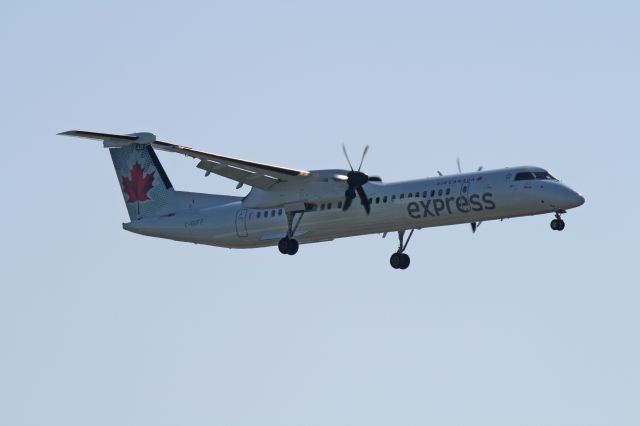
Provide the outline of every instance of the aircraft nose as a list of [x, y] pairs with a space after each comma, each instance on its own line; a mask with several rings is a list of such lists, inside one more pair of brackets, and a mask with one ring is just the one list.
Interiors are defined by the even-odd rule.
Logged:
[[567, 201], [569, 205], [569, 208], [573, 208], [578, 207], [584, 204], [585, 203], [585, 199], [582, 195], [575, 191], [571, 190], [570, 189], [570, 193], [568, 197]]

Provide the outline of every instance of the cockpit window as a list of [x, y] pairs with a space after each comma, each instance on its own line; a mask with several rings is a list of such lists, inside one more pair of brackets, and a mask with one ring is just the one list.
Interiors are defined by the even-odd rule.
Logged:
[[531, 180], [535, 179], [535, 175], [531, 172], [520, 172], [515, 175], [515, 181], [526, 180]]
[[536, 179], [547, 180], [558, 180], [555, 178], [547, 172], [535, 172], [534, 174]]
[[528, 180], [558, 180], [548, 173], [549, 172], [543, 171], [545, 172], [520, 172], [515, 175], [515, 181]]

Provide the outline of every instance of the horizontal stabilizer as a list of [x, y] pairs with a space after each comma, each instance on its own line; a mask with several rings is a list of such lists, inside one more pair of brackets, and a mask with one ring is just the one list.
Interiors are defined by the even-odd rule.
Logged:
[[62, 132], [58, 135], [70, 136], [89, 139], [100, 140], [104, 141], [104, 148], [117, 148], [134, 144], [148, 145], [152, 144], [157, 140], [154, 134], [145, 132], [141, 133], [126, 134], [124, 135], [104, 133], [75, 130], [68, 131]]

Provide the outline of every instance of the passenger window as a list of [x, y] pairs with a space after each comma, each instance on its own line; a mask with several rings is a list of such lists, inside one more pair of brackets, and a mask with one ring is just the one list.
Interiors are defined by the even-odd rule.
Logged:
[[443, 192], [441, 188], [439, 191], [438, 189], [438, 196], [442, 196], [443, 194]]
[[400, 199], [404, 199], [404, 193], [400, 194], [400, 198], [399, 196]]
[[416, 191], [415, 196], [417, 199], [420, 195], [420, 193], [418, 192], [417, 193]]
[[338, 208], [341, 209], [342, 207], [342, 201], [339, 201], [338, 204]]
[[396, 199], [396, 195], [394, 193], [391, 197], [391, 201], [395, 200]]
[[263, 215], [264, 218], [268, 218], [268, 213], [270, 212], [266, 211], [265, 211]]
[[462, 191], [464, 193], [468, 192], [467, 191], [467, 186], [463, 186]]
[[408, 198], [412, 198], [413, 196], [412, 192], [411, 194], [410, 192], [407, 196]]
[[449, 195], [450, 193], [450, 188], [447, 188], [446, 191], [446, 195]]
[[369, 198], [368, 200], [370, 205], [371, 203], [372, 205], [372, 200], [373, 202], [372, 198]]
[[435, 193], [435, 190], [431, 190], [430, 195], [430, 197], [434, 197]]
[[330, 210], [332, 207], [332, 203], [328, 203], [327, 205], [327, 209]]
[[271, 216], [274, 217], [275, 217], [275, 215], [276, 211], [274, 210], [271, 211]]
[[261, 217], [261, 212], [257, 212], [257, 213], [256, 217], [259, 218]]
[[379, 204], [380, 200], [380, 197], [376, 197], [375, 203], [378, 204]]
[[325, 205], [323, 202], [320, 207], [320, 210], [324, 210], [325, 209]]
[[387, 201], [387, 196], [383, 196], [383, 203], [386, 203]]
[[282, 209], [279, 209], [278, 212], [278, 216], [281, 216], [282, 214]]

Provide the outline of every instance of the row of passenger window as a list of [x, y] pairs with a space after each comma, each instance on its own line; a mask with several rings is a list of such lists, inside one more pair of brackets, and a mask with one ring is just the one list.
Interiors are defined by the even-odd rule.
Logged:
[[[258, 218], [258, 219], [262, 217], [264, 218], [268, 218], [269, 216], [274, 217], [275, 217], [277, 213], [278, 216], [282, 216], [283, 212], [283, 209], [279, 209], [275, 210], [275, 209], [270, 211], [268, 210], [263, 212], [259, 211], [256, 214], [256, 218]], [[253, 214], [252, 215], [251, 213], [250, 218], [252, 218]]]
[[[390, 196], [386, 196], [371, 198], [369, 198], [369, 204], [375, 204], [386, 203], [389, 201], [393, 202], [397, 199], [404, 199], [406, 194], [406, 198], [421, 198], [419, 197], [425, 198], [437, 196], [450, 195], [452, 189], [448, 188], [445, 190], [441, 189], [435, 190], [411, 193], [403, 193], [398, 195], [394, 194]], [[256, 219], [280, 216], [283, 214], [283, 209], [272, 209], [274, 210], [258, 211], [256, 214]], [[330, 202], [328, 203], [322, 203], [313, 207], [312, 211], [325, 210], [332, 210], [334, 204]], [[342, 209], [343, 202], [339, 201], [335, 205], [337, 209]], [[465, 185], [462, 189], [463, 194], [467, 192], [467, 188]], [[253, 213], [250, 214], [250, 219], [253, 219]]]

